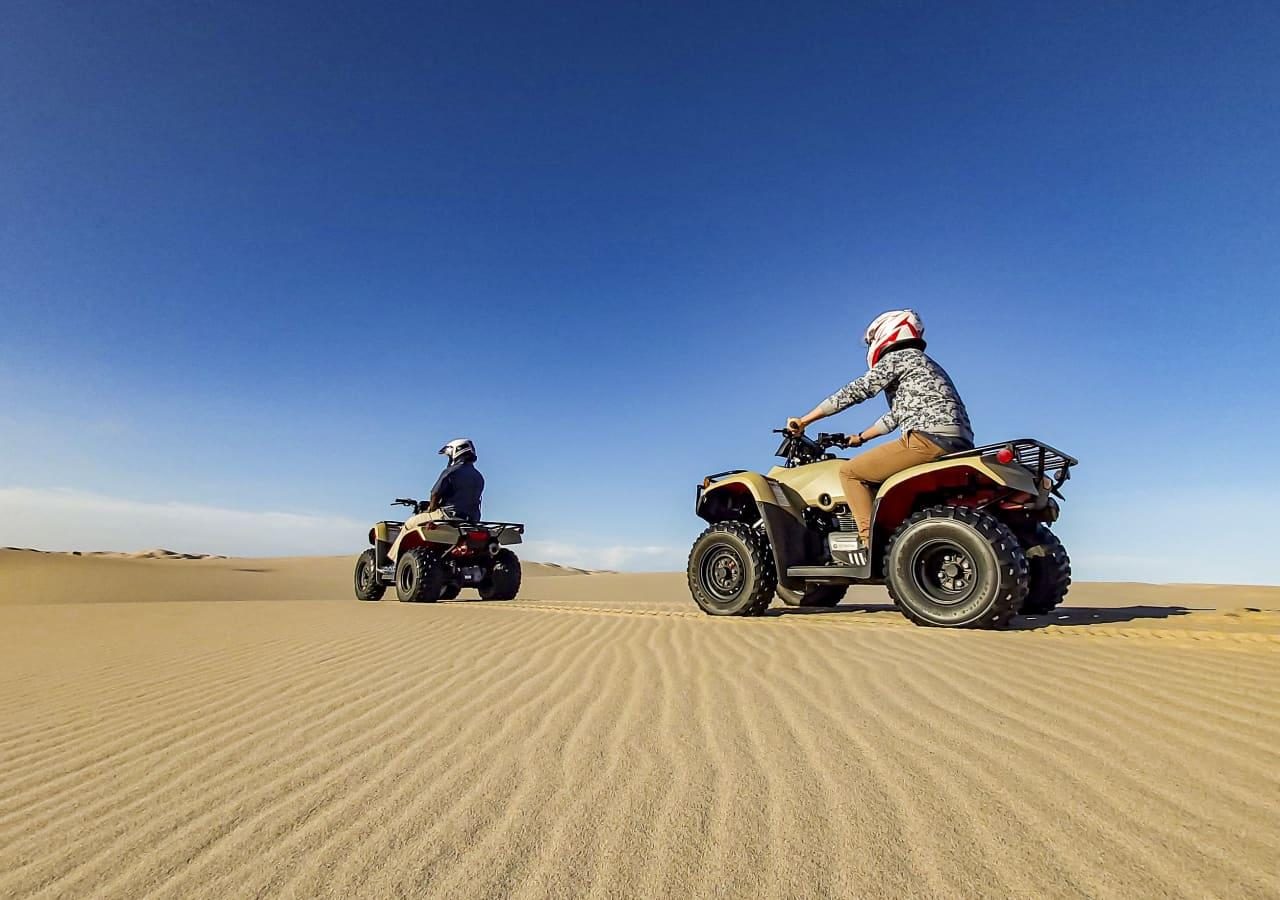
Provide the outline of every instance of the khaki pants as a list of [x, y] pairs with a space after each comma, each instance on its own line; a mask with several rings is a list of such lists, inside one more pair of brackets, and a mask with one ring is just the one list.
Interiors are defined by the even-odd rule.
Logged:
[[433, 511], [414, 515], [405, 522], [404, 530], [409, 530], [427, 522], [436, 521], [441, 521], [450, 517], [443, 509], [438, 509]]
[[438, 509], [433, 511], [414, 515], [408, 518], [396, 539], [389, 549], [389, 555], [392, 560], [397, 560], [400, 542], [404, 535], [413, 529], [425, 523], [447, 519], [449, 516], [444, 510]]
[[933, 461], [944, 455], [945, 451], [917, 433], [912, 433], [858, 454], [841, 465], [839, 472], [846, 500], [854, 517], [863, 544], [869, 547], [874, 498], [874, 488], [893, 475], [910, 467]]

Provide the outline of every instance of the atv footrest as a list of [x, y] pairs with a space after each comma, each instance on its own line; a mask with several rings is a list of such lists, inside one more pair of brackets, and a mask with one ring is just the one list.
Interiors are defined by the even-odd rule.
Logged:
[[844, 583], [850, 580], [864, 580], [870, 578], [870, 563], [864, 566], [793, 566], [787, 568], [786, 573], [788, 577], [821, 582]]

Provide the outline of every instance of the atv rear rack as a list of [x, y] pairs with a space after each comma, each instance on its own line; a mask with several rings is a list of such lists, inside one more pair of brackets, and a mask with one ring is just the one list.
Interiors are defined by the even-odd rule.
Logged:
[[463, 519], [448, 519], [444, 520], [436, 520], [442, 523], [457, 526], [469, 526], [487, 529], [498, 527], [505, 529], [509, 528], [514, 530], [517, 533], [523, 535], [525, 530], [525, 525], [520, 523], [516, 523], [489, 521], [481, 521], [473, 522]]
[[945, 455], [940, 459], [953, 459], [974, 456], [992, 456], [1003, 448], [1013, 451], [1013, 460], [1033, 473], [1037, 482], [1047, 475], [1052, 479], [1054, 492], [1070, 477], [1070, 468], [1078, 464], [1078, 460], [1048, 445], [1034, 439], [1022, 438], [979, 447], [973, 449]]

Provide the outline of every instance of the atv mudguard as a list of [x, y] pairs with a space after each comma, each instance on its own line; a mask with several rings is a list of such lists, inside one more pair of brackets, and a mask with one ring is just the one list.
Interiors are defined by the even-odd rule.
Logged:
[[[442, 544], [449, 548], [458, 542], [462, 531], [460, 525], [473, 524], [478, 528], [503, 523], [461, 523], [444, 520], [424, 522], [412, 528], [400, 530], [388, 552], [389, 559], [393, 563], [398, 560], [400, 553], [428, 543]], [[521, 530], [523, 526], [502, 528], [497, 537], [498, 544], [504, 546], [522, 543]], [[378, 526], [396, 523], [380, 523], [374, 527], [372, 534], [379, 540], [378, 533]]]
[[707, 480], [698, 490], [696, 514], [710, 523], [730, 518], [753, 524], [761, 521], [772, 550], [779, 583], [792, 590], [803, 591], [805, 581], [787, 575], [788, 567], [809, 564], [807, 530], [803, 518], [804, 501], [797, 492], [782, 483], [757, 473], [743, 472], [733, 474], [716, 481]]
[[1002, 486], [1047, 502], [1048, 492], [1023, 466], [1015, 464], [1006, 465], [984, 456], [975, 456], [939, 460], [911, 467], [892, 476], [877, 491], [873, 520], [877, 528], [883, 526], [890, 534], [912, 511], [917, 497], [922, 493], [949, 487], [961, 489], [975, 482]]

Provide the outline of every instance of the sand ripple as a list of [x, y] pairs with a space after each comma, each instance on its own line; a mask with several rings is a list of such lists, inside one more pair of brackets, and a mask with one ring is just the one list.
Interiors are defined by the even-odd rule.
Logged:
[[1231, 631], [1244, 613], [1192, 615], [1175, 623], [1042, 624], [1017, 633], [952, 633], [914, 628], [878, 607], [750, 621], [713, 620], [690, 610], [674, 579], [602, 575], [533, 580], [524, 600], [509, 604], [305, 602], [99, 603], [0, 607], [7, 654], [0, 671], [0, 895], [44, 897], [433, 896], [443, 897], [1270, 896], [1280, 895], [1280, 645], [1265, 614], [1250, 629]]

